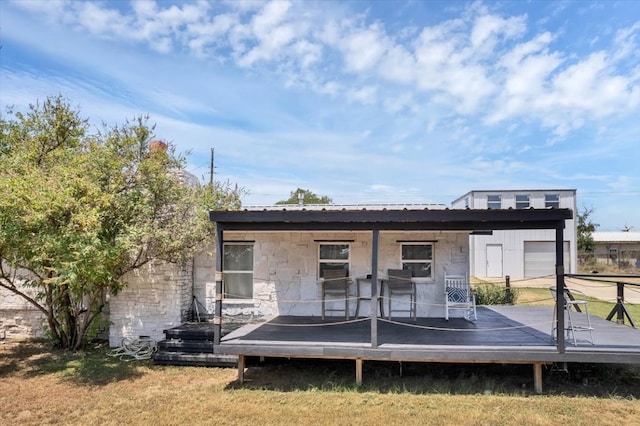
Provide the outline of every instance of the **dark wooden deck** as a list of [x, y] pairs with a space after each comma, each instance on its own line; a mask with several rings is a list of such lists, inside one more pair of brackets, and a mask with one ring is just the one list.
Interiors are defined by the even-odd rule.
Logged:
[[461, 319], [418, 318], [416, 322], [409, 320], [391, 323], [378, 319], [378, 346], [372, 348], [370, 319], [362, 319], [358, 322], [341, 323], [339, 317], [323, 321], [318, 317], [279, 316], [262, 323], [247, 325], [222, 338], [220, 345], [214, 346], [214, 352], [247, 356], [327, 358], [342, 359], [438, 362], [489, 363], [529, 363], [578, 362], [601, 363], [640, 363], [640, 330], [617, 324], [592, 316], [594, 345], [587, 341], [588, 332], [577, 333], [578, 347], [568, 338], [565, 352], [559, 352], [551, 336], [552, 309], [547, 307], [507, 306], [478, 307], [478, 320], [471, 322]]

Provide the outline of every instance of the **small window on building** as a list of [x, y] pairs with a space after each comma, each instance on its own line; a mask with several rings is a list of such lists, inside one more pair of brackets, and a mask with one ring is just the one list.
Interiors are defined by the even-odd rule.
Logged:
[[402, 269], [411, 270], [413, 277], [417, 277], [433, 279], [433, 244], [429, 243], [415, 243], [411, 244], [403, 244], [401, 250]]
[[223, 294], [226, 299], [253, 299], [253, 244], [239, 243], [229, 243], [224, 245], [223, 250], [223, 260], [224, 282]]
[[465, 197], [464, 202], [464, 206], [465, 208], [469, 208], [470, 206], [470, 201], [469, 197]]
[[515, 200], [516, 198], [516, 208], [519, 209], [525, 209], [530, 207], [530, 200], [529, 195], [516, 195]]
[[609, 259], [613, 262], [617, 262], [618, 258], [618, 249], [616, 248], [610, 248], [609, 251]]
[[499, 195], [488, 195], [487, 198], [487, 208], [490, 209], [501, 209], [502, 207], [501, 200], [501, 196]]
[[560, 206], [560, 198], [558, 194], [545, 194], [545, 208], [559, 208]]
[[318, 278], [324, 278], [324, 272], [328, 269], [344, 269], [347, 273], [347, 277], [349, 273], [350, 248], [348, 243], [330, 243], [332, 244], [323, 243], [319, 245], [318, 268]]

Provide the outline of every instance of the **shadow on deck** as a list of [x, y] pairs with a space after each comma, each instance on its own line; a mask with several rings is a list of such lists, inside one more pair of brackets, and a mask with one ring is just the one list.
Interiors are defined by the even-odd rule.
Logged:
[[[459, 318], [453, 318], [448, 321], [438, 318], [418, 318], [416, 322], [408, 319], [390, 322], [379, 318], [377, 328], [377, 345], [371, 345], [371, 325], [369, 317], [346, 322], [337, 318], [322, 320], [318, 317], [279, 316], [262, 323], [247, 325], [227, 335], [215, 349], [216, 353], [281, 357], [303, 357], [440, 362], [538, 363], [569, 362], [640, 363], [640, 330], [620, 325], [592, 316], [594, 341], [592, 346], [585, 331], [576, 334], [578, 346], [573, 346], [573, 340], [567, 339], [566, 350], [560, 353], [551, 335], [552, 309], [547, 307], [509, 306], [478, 307], [478, 319], [472, 322]], [[583, 322], [582, 315], [574, 314], [574, 321]]]

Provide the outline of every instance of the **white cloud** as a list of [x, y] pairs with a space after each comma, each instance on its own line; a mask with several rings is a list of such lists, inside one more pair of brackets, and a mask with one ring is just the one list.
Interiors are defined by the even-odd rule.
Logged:
[[343, 37], [340, 43], [340, 47], [342, 51], [346, 69], [349, 72], [359, 73], [365, 71], [371, 70], [378, 62], [385, 52], [387, 44], [382, 30], [379, 25], [375, 24], [367, 28], [359, 29]]
[[375, 103], [377, 94], [378, 88], [374, 86], [366, 86], [359, 88], [355, 89], [351, 89], [347, 91], [347, 97], [351, 102], [355, 102], [365, 104], [371, 104]]
[[[360, 3], [288, 1], [260, 2], [131, 2], [28, 1], [2, 6], [20, 21], [3, 17], [3, 43], [24, 46], [30, 57], [44, 58], [40, 77], [6, 60], [2, 65], [2, 102], [26, 103], [61, 90], [97, 116], [116, 121], [140, 111], [149, 112], [164, 136], [194, 149], [196, 159], [215, 144], [222, 175], [260, 192], [283, 192], [269, 201], [286, 198], [294, 180], [318, 185], [318, 191], [348, 202], [361, 197], [363, 182], [382, 185], [367, 195], [368, 200], [415, 199], [433, 191], [454, 196], [475, 186], [531, 185], [561, 182], [573, 187], [597, 181], [602, 186], [613, 178], [599, 167], [635, 170], [628, 159], [637, 146], [637, 124], [632, 124], [640, 109], [640, 23], [627, 20], [623, 29], [604, 21], [589, 24], [570, 2], [562, 6], [538, 4], [545, 11], [559, 14], [545, 21], [521, 15], [522, 7], [508, 3], [463, 3], [438, 9], [442, 14], [409, 15], [417, 4], [409, 2], [385, 15], [390, 6], [381, 3], [365, 11]], [[316, 176], [326, 176], [330, 172], [349, 170], [339, 197]], [[564, 171], [573, 163], [581, 163], [591, 174]], [[25, 31], [15, 22], [30, 22], [30, 31]], [[630, 176], [629, 185], [637, 184], [630, 171], [619, 175]], [[408, 180], [423, 189], [405, 188]], [[618, 160], [610, 145], [625, 157]], [[583, 41], [572, 38], [579, 32]], [[367, 164], [354, 170], [353, 164]]]

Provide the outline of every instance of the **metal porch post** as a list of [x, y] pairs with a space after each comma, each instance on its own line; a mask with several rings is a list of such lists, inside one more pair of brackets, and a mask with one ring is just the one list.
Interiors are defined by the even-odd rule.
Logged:
[[223, 275], [222, 271], [223, 247], [223, 228], [218, 224], [216, 224], [216, 243], [215, 276], [215, 303], [213, 325], [214, 323], [214, 353], [215, 351], [215, 346], [220, 345], [221, 333], [222, 305], [222, 293]]
[[565, 353], [565, 324], [564, 297], [564, 289], [565, 285], [564, 281], [563, 248], [563, 234], [564, 222], [556, 227], [556, 246], [555, 244], [556, 252], [556, 322], [556, 335], [557, 349], [559, 353]]
[[371, 327], [371, 348], [377, 348], [378, 344], [378, 324], [377, 320], [378, 314], [378, 308], [379, 304], [377, 287], [378, 283], [378, 276], [377, 272], [378, 268], [378, 250], [379, 230], [375, 228], [372, 232], [372, 243], [371, 274], [371, 299], [370, 303]]

